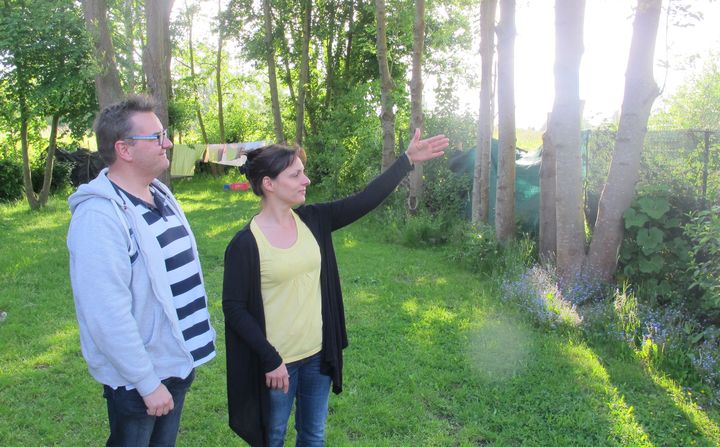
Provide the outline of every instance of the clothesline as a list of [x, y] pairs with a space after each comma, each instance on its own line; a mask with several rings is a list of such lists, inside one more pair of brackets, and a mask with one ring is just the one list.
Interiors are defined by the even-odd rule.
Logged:
[[245, 154], [255, 149], [271, 144], [271, 141], [261, 140], [261, 141], [238, 143], [216, 144], [192, 144], [184, 145], [180, 144], [174, 145], [173, 150], [171, 168], [171, 177], [194, 176], [195, 162], [200, 161], [232, 166], [240, 166], [245, 163], [246, 158]]

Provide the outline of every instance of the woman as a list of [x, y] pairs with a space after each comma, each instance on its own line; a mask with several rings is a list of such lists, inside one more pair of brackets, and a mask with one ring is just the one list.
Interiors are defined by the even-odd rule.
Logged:
[[262, 198], [261, 210], [233, 239], [226, 249], [223, 294], [223, 306], [226, 328], [229, 424], [236, 433], [253, 446], [282, 446], [292, 405], [296, 404], [295, 422], [298, 445], [323, 445], [330, 386], [336, 394], [342, 391], [342, 351], [347, 345], [342, 295], [331, 233], [361, 218], [384, 200], [412, 168], [413, 164], [441, 156], [449, 141], [443, 134], [422, 140], [418, 129], [405, 154], [359, 193], [339, 201], [304, 206], [306, 189], [310, 182], [304, 172], [304, 154], [303, 150], [273, 145], [250, 152], [242, 171], [248, 179], [255, 194]]

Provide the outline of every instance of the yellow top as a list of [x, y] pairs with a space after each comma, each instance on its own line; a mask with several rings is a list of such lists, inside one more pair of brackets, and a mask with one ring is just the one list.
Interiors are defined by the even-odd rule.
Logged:
[[261, 289], [266, 325], [267, 339], [277, 349], [285, 364], [304, 359], [321, 351], [322, 345], [321, 291], [320, 286], [321, 259], [319, 245], [308, 228], [293, 211], [297, 229], [297, 239], [291, 247], [284, 249], [272, 246], [253, 218], [250, 228], [257, 242], [260, 260]]

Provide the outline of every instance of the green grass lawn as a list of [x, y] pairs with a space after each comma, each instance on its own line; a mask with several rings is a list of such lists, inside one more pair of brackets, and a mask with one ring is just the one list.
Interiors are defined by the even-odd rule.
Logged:
[[[645, 368], [635, 356], [599, 343], [589, 344], [577, 335], [539, 331], [503, 304], [498, 295], [497, 278], [483, 279], [449, 264], [444, 257], [429, 249], [415, 249], [381, 243], [368, 225], [357, 224], [334, 235], [345, 295], [350, 346], [345, 352], [345, 392], [331, 396], [327, 446], [720, 446], [720, 418], [717, 411], [698, 408], [674, 382]], [[9, 314], [0, 327], [0, 446], [94, 446], [104, 444], [107, 428], [105, 409], [100, 387], [88, 374], [80, 351], [69, 278], [65, 236], [70, 216], [64, 198], [54, 198], [43, 212], [30, 212], [24, 203], [0, 206], [0, 310]], [[221, 304], [222, 260], [226, 244], [257, 208], [257, 200], [249, 193], [223, 191], [223, 179], [199, 179], [175, 182], [176, 191], [198, 238], [214, 325], [218, 332], [219, 358], [200, 369], [186, 402], [178, 445], [183, 446], [245, 445], [226, 427], [225, 358]]]

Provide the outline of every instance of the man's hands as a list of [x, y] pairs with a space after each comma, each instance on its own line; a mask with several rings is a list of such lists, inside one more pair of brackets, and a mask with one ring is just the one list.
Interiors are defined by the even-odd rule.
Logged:
[[163, 416], [168, 414], [174, 407], [173, 397], [164, 384], [161, 383], [153, 392], [148, 395], [142, 397], [147, 408], [148, 415], [153, 416]]
[[442, 156], [444, 153], [444, 149], [448, 147], [449, 141], [445, 135], [438, 135], [421, 140], [420, 138], [421, 132], [419, 128], [415, 130], [415, 134], [410, 143], [406, 152], [409, 159], [412, 164], [428, 160]]
[[289, 375], [285, 364], [281, 362], [281, 365], [276, 369], [265, 374], [266, 382], [266, 386], [271, 389], [275, 389], [282, 390], [286, 395], [289, 388]]

